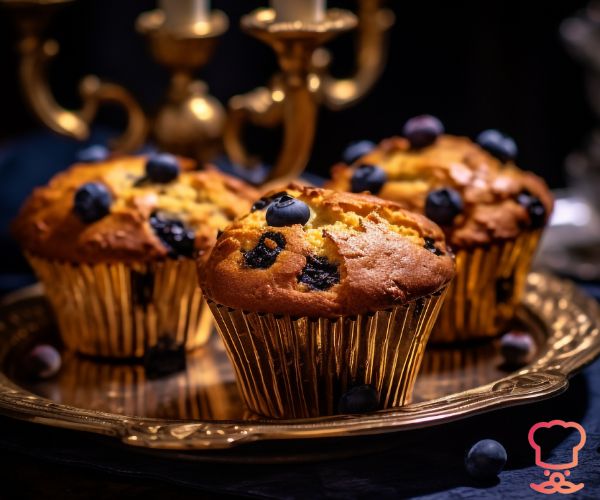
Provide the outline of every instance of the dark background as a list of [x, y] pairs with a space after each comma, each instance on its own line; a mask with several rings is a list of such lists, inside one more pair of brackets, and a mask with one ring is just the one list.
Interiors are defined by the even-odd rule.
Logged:
[[[584, 1], [497, 0], [454, 2], [441, 0], [389, 1], [398, 18], [392, 34], [388, 68], [372, 93], [357, 106], [339, 113], [321, 109], [318, 136], [309, 170], [325, 175], [348, 141], [365, 138], [376, 140], [398, 133], [407, 117], [429, 112], [442, 118], [448, 132], [473, 136], [485, 128], [496, 127], [514, 136], [520, 147], [519, 164], [544, 176], [552, 187], [564, 186], [563, 158], [583, 142], [594, 121], [586, 102], [583, 68], [569, 56], [559, 37], [559, 23], [585, 5]], [[48, 32], [61, 43], [61, 53], [50, 67], [50, 79], [58, 101], [67, 106], [78, 107], [77, 81], [89, 72], [120, 83], [132, 91], [149, 111], [157, 108], [163, 98], [169, 74], [151, 59], [144, 40], [133, 30], [136, 15], [155, 6], [153, 0], [79, 0], [58, 13]], [[6, 12], [0, 10], [0, 172], [5, 186], [0, 187], [0, 273], [22, 266], [7, 236], [7, 223], [33, 185], [45, 182], [52, 173], [70, 164], [75, 145], [53, 157], [55, 144], [66, 144], [63, 138], [45, 138], [42, 144], [28, 147], [23, 135], [42, 130], [21, 98], [16, 72], [15, 33]], [[212, 4], [228, 13], [232, 24], [208, 66], [201, 73], [215, 95], [224, 103], [230, 97], [265, 83], [277, 67], [271, 49], [239, 31], [239, 17], [253, 8], [267, 4], [266, 0], [214, 0]], [[353, 72], [352, 34], [347, 34], [331, 44], [334, 55], [333, 72], [340, 77]], [[277, 133], [254, 132], [250, 149], [272, 159], [278, 147]], [[99, 124], [118, 128], [124, 119], [115, 109], [100, 113]], [[329, 5], [354, 8], [356, 3], [330, 0]], [[2, 162], [2, 155], [13, 147], [14, 159]]]
[[[388, 68], [372, 94], [354, 108], [341, 112], [323, 110], [311, 170], [324, 174], [348, 140], [364, 138], [377, 139], [397, 133], [407, 117], [424, 112], [438, 115], [451, 133], [475, 135], [484, 128], [498, 127], [516, 138], [521, 148], [520, 162], [524, 167], [541, 172], [554, 187], [563, 184], [562, 163], [565, 155], [579, 144], [593, 122], [586, 103], [581, 68], [565, 51], [557, 33], [560, 22], [586, 3], [580, 0], [554, 2], [530, 0], [497, 0], [454, 2], [439, 0], [389, 1], [398, 18], [393, 32]], [[81, 0], [59, 12], [49, 32], [61, 42], [61, 54], [51, 67], [51, 81], [60, 102], [77, 107], [77, 82], [82, 75], [91, 72], [125, 85], [151, 110], [162, 100], [168, 73], [155, 64], [146, 50], [145, 41], [132, 29], [136, 15], [155, 6], [152, 0]], [[214, 6], [227, 12], [231, 19], [231, 28], [222, 41], [212, 61], [201, 73], [217, 97], [224, 102], [231, 96], [265, 83], [275, 68], [274, 56], [267, 47], [240, 32], [238, 20], [241, 15], [268, 2], [252, 0], [213, 0]], [[0, 140], [26, 132], [38, 126], [24, 105], [17, 80], [13, 29], [3, 12], [0, 25]], [[333, 43], [335, 58], [334, 70], [339, 76], [352, 71], [352, 35], [346, 35]], [[264, 142], [252, 145], [256, 151], [274, 150], [268, 135]], [[355, 7], [355, 2], [330, 1], [329, 5]], [[100, 118], [107, 124], [117, 123], [118, 116], [107, 115]]]

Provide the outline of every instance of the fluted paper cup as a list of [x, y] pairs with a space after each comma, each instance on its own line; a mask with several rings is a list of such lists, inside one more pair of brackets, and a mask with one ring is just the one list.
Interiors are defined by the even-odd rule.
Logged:
[[456, 253], [456, 276], [449, 286], [445, 301], [431, 335], [431, 343], [443, 343], [497, 336], [514, 316], [516, 308], [519, 304], [529, 270], [542, 233], [541, 230], [525, 233], [514, 240], [499, 244], [467, 250], [461, 250]]
[[295, 317], [249, 312], [230, 308], [207, 300], [215, 318], [216, 324], [236, 373], [237, 382], [245, 403], [252, 412], [274, 418], [305, 418], [336, 414], [340, 397], [353, 386], [369, 384], [379, 393], [381, 409], [399, 406], [409, 402], [428, 338], [444, 296], [443, 291], [399, 306], [363, 315], [328, 318]]
[[158, 346], [182, 346], [188, 351], [204, 344], [209, 338], [212, 327], [212, 316], [197, 284], [195, 264], [194, 259], [179, 259], [147, 264], [102, 263], [93, 265], [64, 263], [27, 255], [28, 260], [44, 286], [46, 295], [54, 310], [62, 339], [67, 348], [92, 356], [119, 358], [141, 358], [151, 349]]

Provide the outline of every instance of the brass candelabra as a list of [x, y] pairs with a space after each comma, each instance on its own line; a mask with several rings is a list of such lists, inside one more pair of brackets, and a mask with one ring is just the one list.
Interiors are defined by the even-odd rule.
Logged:
[[[367, 93], [378, 80], [386, 60], [387, 33], [394, 20], [392, 12], [382, 7], [382, 0], [358, 0], [358, 16], [346, 10], [329, 9], [321, 22], [278, 22], [272, 9], [259, 9], [243, 17], [241, 24], [244, 30], [269, 45], [276, 53], [280, 69], [267, 86], [231, 98], [227, 110], [209, 93], [206, 83], [194, 79], [194, 74], [211, 59], [219, 39], [228, 29], [228, 17], [220, 11], [212, 11], [207, 22], [173, 30], [165, 21], [165, 14], [159, 9], [141, 14], [136, 21], [137, 31], [145, 36], [154, 59], [170, 71], [171, 79], [164, 103], [154, 117], [148, 117], [130, 92], [115, 83], [106, 82], [95, 76], [84, 76], [79, 86], [82, 102], [80, 110], [66, 110], [56, 102], [47, 80], [46, 67], [59, 50], [57, 42], [44, 36], [53, 13], [75, 0], [0, 0], [13, 14], [18, 28], [20, 61], [19, 76], [26, 99], [36, 116], [51, 130], [78, 140], [86, 139], [99, 107], [108, 101], [123, 106], [129, 121], [124, 132], [111, 146], [118, 152], [130, 152], [140, 147], [150, 135], [160, 148], [171, 152], [195, 157], [203, 161], [210, 160], [224, 148], [233, 163], [251, 167], [253, 163], [241, 139], [244, 128], [249, 124], [268, 127], [283, 126], [284, 138], [279, 157], [267, 180], [292, 178], [301, 174], [309, 159], [316, 130], [318, 106], [323, 105], [334, 110], [342, 109], [355, 103]], [[323, 46], [330, 39], [358, 26], [356, 49], [356, 72], [351, 78], [335, 79], [327, 72], [331, 56]]]

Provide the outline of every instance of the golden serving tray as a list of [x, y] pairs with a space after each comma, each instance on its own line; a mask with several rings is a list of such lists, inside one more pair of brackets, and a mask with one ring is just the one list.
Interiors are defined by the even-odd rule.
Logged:
[[388, 433], [441, 424], [497, 408], [537, 401], [562, 393], [568, 387], [568, 378], [600, 354], [600, 306], [569, 282], [542, 273], [531, 273], [517, 319], [534, 335], [538, 352], [530, 365], [511, 373], [503, 371], [496, 341], [454, 349], [428, 348], [415, 390], [413, 403], [403, 407], [360, 416], [338, 416], [305, 420], [285, 421], [266, 420], [245, 412], [236, 388], [232, 369], [216, 336], [207, 347], [187, 356], [187, 370], [158, 379], [149, 379], [142, 365], [103, 363], [63, 352], [63, 368], [55, 379], [34, 384], [26, 383], [19, 378], [19, 361], [33, 344], [47, 341], [57, 343], [57, 335], [50, 311], [39, 288], [28, 289], [12, 296], [0, 309], [0, 414], [47, 425], [111, 436], [129, 445], [156, 450], [193, 450], [203, 456], [223, 458], [223, 450], [256, 441], [301, 440], [308, 438], [336, 438]]

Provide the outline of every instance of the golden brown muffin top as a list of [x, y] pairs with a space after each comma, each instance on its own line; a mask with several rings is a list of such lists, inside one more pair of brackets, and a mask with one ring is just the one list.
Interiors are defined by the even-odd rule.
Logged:
[[[406, 208], [424, 213], [427, 196], [431, 191], [450, 187], [461, 195], [463, 206], [462, 212], [454, 218], [450, 226], [443, 226], [448, 243], [452, 248], [457, 248], [488, 244], [500, 240], [512, 239], [528, 228], [535, 229], [546, 223], [552, 208], [552, 197], [544, 181], [532, 173], [520, 170], [511, 162], [504, 164], [468, 138], [442, 135], [431, 145], [421, 149], [411, 149], [409, 141], [401, 136], [384, 140], [374, 149], [351, 165], [339, 164], [332, 168], [332, 180], [326, 187], [344, 191], [351, 190], [351, 179], [359, 165], [371, 164], [382, 168], [387, 178], [377, 195], [385, 199], [396, 201]], [[534, 221], [519, 195], [527, 193], [531, 196], [525, 199], [539, 200], [546, 211], [542, 221]]]
[[[205, 265], [200, 265], [200, 283], [207, 297], [225, 306], [256, 312], [315, 317], [328, 317], [360, 314], [401, 304], [440, 291], [454, 276], [453, 258], [448, 252], [441, 229], [422, 216], [404, 210], [394, 203], [368, 195], [345, 193], [292, 184], [285, 189], [288, 196], [281, 199], [282, 193], [270, 193], [254, 206], [252, 212], [230, 225], [219, 238]], [[273, 207], [299, 201], [308, 209], [306, 223], [268, 225]]]
[[[256, 191], [242, 182], [221, 173], [212, 166], [200, 171], [194, 170], [195, 161], [178, 157], [180, 172], [176, 179], [165, 183], [150, 182], [145, 176], [147, 156], [123, 156], [92, 164], [77, 164], [53, 177], [48, 185], [35, 189], [25, 203], [13, 224], [13, 233], [26, 252], [48, 259], [80, 263], [117, 262], [149, 262], [177, 256], [193, 257], [195, 251], [203, 252], [211, 248], [216, 240], [217, 233], [238, 216], [245, 214], [257, 196]], [[94, 222], [84, 222], [74, 211], [75, 192], [88, 183], [99, 183], [110, 192], [111, 202], [107, 214]], [[179, 244], [174, 240], [179, 238], [183, 243]]]

